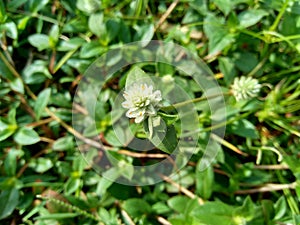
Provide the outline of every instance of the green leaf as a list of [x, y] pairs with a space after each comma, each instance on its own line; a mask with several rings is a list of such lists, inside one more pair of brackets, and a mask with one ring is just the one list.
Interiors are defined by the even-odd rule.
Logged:
[[50, 42], [49, 36], [48, 36], [44, 34], [32, 34], [34, 35], [30, 35], [28, 38], [29, 43], [33, 46], [39, 49], [37, 50], [40, 51], [47, 49], [51, 47]]
[[[149, 126], [148, 122], [145, 119], [144, 125], [145, 131], [149, 134], [148, 137], [151, 142], [158, 148], [163, 151], [170, 154], [176, 149], [178, 142], [176, 131], [174, 125], [172, 125], [166, 126], [166, 124], [164, 120], [159, 117], [160, 119], [155, 126]], [[153, 130], [151, 132], [150, 128], [151, 129]]]
[[49, 71], [47, 67], [47, 62], [40, 60], [35, 60], [33, 63], [25, 67], [25, 68], [23, 71], [23, 77], [26, 84], [36, 84], [44, 82], [46, 79], [47, 78], [52, 78], [52, 76]]
[[144, 200], [142, 199], [133, 198], [131, 199], [127, 200], [122, 204], [122, 208], [132, 217], [134, 218], [136, 217], [140, 217], [147, 214], [150, 214], [152, 210], [150, 205]]
[[89, 58], [101, 55], [103, 53], [106, 51], [106, 47], [104, 47], [98, 42], [100, 41], [90, 41], [92, 42], [84, 43], [82, 46], [80, 52], [80, 58]]
[[228, 15], [230, 12], [234, 7], [236, 5], [240, 3], [245, 3], [250, 1], [248, 0], [213, 0], [213, 1], [222, 12], [226, 15]]
[[102, 38], [107, 35], [107, 32], [105, 24], [103, 20], [104, 17], [102, 13], [96, 13], [98, 14], [93, 14], [89, 17], [88, 26], [92, 33]]
[[56, 24], [52, 26], [50, 31], [49, 34], [49, 40], [51, 48], [55, 48], [56, 45], [58, 41], [59, 37], [59, 29], [58, 24], [57, 26]]
[[28, 21], [30, 21], [31, 17], [30, 16], [26, 16], [26, 17], [21, 18], [18, 22], [17, 28], [22, 31], [26, 28]]
[[239, 22], [241, 27], [246, 28], [251, 26], [259, 22], [263, 17], [268, 15], [268, 14], [265, 10], [259, 9], [252, 9], [245, 11], [241, 12], [238, 16]]
[[274, 220], [278, 220], [282, 218], [285, 214], [287, 210], [287, 204], [284, 196], [281, 196], [276, 202], [274, 205], [275, 213]]
[[[213, 168], [212, 166], [208, 166], [205, 170], [200, 171], [200, 168], [197, 168], [196, 173], [196, 193], [200, 195], [199, 196], [205, 199], [209, 199], [211, 196], [213, 191], [214, 179], [214, 173]], [[200, 159], [199, 162], [200, 164]]]
[[72, 178], [69, 178], [67, 182], [65, 184], [65, 191], [67, 195], [69, 195], [73, 193], [78, 190], [81, 186], [81, 182], [82, 183], [80, 179], [79, 178], [75, 178], [71, 177]]
[[256, 55], [250, 52], [238, 52], [234, 54], [234, 60], [235, 64], [241, 71], [245, 73], [249, 73], [252, 69], [254, 69], [257, 64], [258, 64], [258, 60]]
[[134, 38], [135, 41], [143, 41], [144, 43], [143, 42], [142, 46], [146, 46], [151, 40], [154, 35], [154, 25], [152, 24], [146, 24], [135, 28], [136, 30], [136, 34]]
[[234, 209], [234, 207], [221, 202], [208, 202], [203, 205], [200, 206], [193, 210], [192, 214], [199, 222], [204, 224], [207, 225], [217, 225], [215, 224], [222, 225], [237, 224], [233, 222], [233, 218], [232, 213]]
[[29, 3], [29, 8], [31, 12], [36, 12], [43, 8], [49, 1], [50, 0], [30, 0]]
[[7, 7], [10, 11], [14, 10], [22, 5], [27, 2], [29, 1], [27, 0], [11, 0], [13, 1], [9, 1], [7, 5]]
[[294, 214], [293, 217], [294, 224], [298, 224], [296, 225], [300, 224], [300, 215], [298, 215]]
[[17, 39], [18, 37], [18, 33], [16, 24], [13, 22], [10, 22], [0, 25], [0, 31], [1, 31], [5, 32], [7, 36], [13, 39]]
[[285, 35], [283, 36], [295, 35], [300, 34], [300, 29], [299, 16], [295, 16], [294, 14], [289, 13], [285, 13], [285, 17], [284, 15], [282, 23], [281, 25], [279, 29], [280, 29], [281, 34]]
[[207, 36], [209, 40], [209, 55], [213, 55], [221, 51], [235, 41], [235, 35], [229, 32], [224, 23], [224, 19], [220, 18], [218, 18], [214, 15], [213, 14], [209, 14], [205, 19], [204, 24], [204, 31]]
[[9, 83], [12, 90], [16, 91], [22, 94], [24, 94], [24, 87], [23, 82], [20, 78], [16, 78], [14, 79]]
[[36, 143], [40, 141], [39, 135], [31, 128], [25, 127], [21, 127], [14, 136], [14, 140], [19, 144], [24, 145], [31, 145]]
[[109, 19], [108, 21], [107, 19], [105, 26], [106, 24], [106, 28], [109, 41], [111, 41], [118, 35], [120, 28], [120, 21], [115, 19]]
[[47, 88], [40, 92], [37, 98], [34, 106], [34, 110], [36, 115], [36, 119], [37, 121], [39, 120], [47, 105], [49, 101], [51, 93], [51, 89], [49, 88]]
[[57, 47], [57, 51], [70, 51], [75, 50], [79, 47], [83, 45], [85, 43], [84, 39], [77, 37], [73, 37], [75, 38], [71, 38], [68, 40], [64, 41], [60, 41], [58, 46]]
[[207, 0], [195, 0], [191, 2], [190, 1], [190, 6], [202, 15], [206, 15], [208, 11], [207, 6]]
[[274, 205], [272, 201], [270, 200], [265, 200], [265, 199], [261, 201], [262, 209], [265, 220], [266, 221], [271, 221], [274, 216]]
[[39, 157], [41, 158], [33, 159], [31, 160], [29, 164], [30, 169], [31, 168], [38, 173], [43, 173], [47, 171], [53, 167], [53, 164], [51, 160], [47, 158], [45, 158]]
[[136, 83], [145, 83], [149, 85], [153, 85], [153, 83], [150, 77], [141, 69], [137, 66], [134, 66], [128, 73], [127, 75], [125, 87], [127, 89], [131, 88], [129, 87]]
[[159, 214], [163, 214], [168, 213], [172, 210], [164, 203], [162, 202], [158, 202], [152, 205], [152, 209], [155, 213]]
[[229, 125], [229, 129], [235, 134], [241, 136], [241, 137], [252, 138], [254, 139], [259, 137], [258, 132], [257, 134], [256, 128], [251, 122], [245, 119], [241, 119], [243, 120], [237, 120], [233, 122], [233, 123]]
[[255, 215], [255, 206], [250, 197], [248, 196], [244, 201], [242, 206], [241, 206], [234, 210], [233, 215], [238, 218], [242, 220], [243, 221], [251, 221], [252, 217], [253, 219]]
[[11, 81], [15, 79], [15, 77], [12, 73], [11, 71], [6, 65], [3, 61], [4, 60], [0, 60], [0, 72], [1, 76]]
[[100, 182], [98, 184], [96, 192], [100, 195], [104, 195], [105, 194], [107, 190], [120, 175], [120, 170], [114, 166], [103, 173]]
[[76, 7], [80, 10], [88, 14], [90, 14], [96, 11], [100, 8], [101, 4], [100, 5], [101, 1], [97, 0], [77, 0], [76, 3]]
[[2, 191], [1, 195], [0, 196], [0, 202], [2, 202], [2, 204], [0, 204], [0, 220], [10, 216], [16, 207], [19, 201], [19, 192], [16, 188], [12, 188], [12, 189]]
[[8, 113], [7, 120], [9, 123], [9, 124], [14, 125], [16, 125], [17, 124], [16, 119], [16, 108], [12, 108]]
[[53, 147], [52, 145], [53, 150], [57, 151], [61, 151], [70, 150], [74, 148], [74, 141], [73, 137], [69, 136], [65, 136], [67, 137], [63, 137], [58, 139], [54, 142]]
[[175, 196], [171, 198], [167, 201], [168, 206], [174, 210], [180, 213], [183, 213], [185, 210], [187, 205], [190, 200], [191, 199], [185, 196], [183, 196], [177, 195], [179, 196]]
[[0, 1], [0, 24], [5, 22], [7, 18], [6, 11], [5, 10], [5, 6], [3, 1]]
[[224, 79], [227, 85], [230, 85], [233, 81], [234, 77], [237, 75], [237, 71], [236, 71], [234, 62], [231, 58], [227, 57], [220, 57], [218, 58], [220, 71], [223, 73], [224, 77]]
[[2, 141], [6, 139], [13, 134], [14, 134], [17, 129], [18, 128], [16, 124], [8, 124], [4, 123], [1, 119], [0, 121], [0, 141]]
[[4, 164], [5, 171], [8, 176], [15, 176], [16, 174], [17, 162], [17, 158], [21, 153], [21, 151], [13, 148], [11, 149], [10, 149], [5, 159]]
[[125, 21], [121, 20], [120, 25], [120, 29], [118, 34], [120, 41], [124, 42], [125, 43], [129, 43], [131, 41], [132, 37], [132, 36], [130, 32], [129, 26], [125, 23], [123, 22]]

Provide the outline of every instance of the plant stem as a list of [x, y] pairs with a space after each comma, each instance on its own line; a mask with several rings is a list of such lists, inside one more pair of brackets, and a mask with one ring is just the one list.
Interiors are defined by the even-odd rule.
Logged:
[[270, 28], [270, 31], [275, 31], [277, 27], [278, 26], [281, 19], [286, 10], [286, 9], [288, 6], [289, 0], [286, 0], [281, 9], [274, 22]]
[[266, 184], [260, 187], [247, 190], [239, 190], [234, 193], [236, 194], [251, 194], [256, 193], [269, 192], [282, 190], [295, 189], [296, 185], [296, 182], [288, 184]]
[[225, 95], [230, 95], [232, 94], [228, 92], [228, 93], [217, 94], [209, 96], [206, 97], [206, 96], [193, 99], [182, 102], [176, 103], [170, 106], [166, 106], [161, 108], [161, 110], [166, 111], [167, 111], [171, 110], [175, 108], [179, 108], [187, 105], [191, 103], [195, 103], [208, 99], [210, 99], [218, 97]]

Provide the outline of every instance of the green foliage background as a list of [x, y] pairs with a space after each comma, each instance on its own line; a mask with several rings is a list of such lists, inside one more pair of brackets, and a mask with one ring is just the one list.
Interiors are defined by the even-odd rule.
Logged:
[[[0, 130], [0, 224], [143, 224], [205, 225], [253, 224], [300, 224], [299, 204], [300, 198], [300, 16], [300, 2], [295, 0], [188, 0], [174, 1], [146, 0], [76, 0], [6, 0], [0, 2], [0, 89], [1, 111]], [[226, 98], [228, 116], [225, 140], [218, 141], [210, 148], [219, 148], [221, 152], [216, 161], [205, 172], [199, 172], [197, 165], [201, 155], [196, 154], [177, 176], [152, 186], [138, 187], [126, 186], [108, 181], [98, 175], [82, 158], [77, 148], [74, 137], [75, 133], [71, 126], [72, 114], [72, 101], [77, 85], [88, 66], [98, 57], [109, 50], [127, 43], [141, 41], [160, 40], [176, 43], [185, 47], [203, 59], [214, 73], [216, 78], [225, 91], [229, 90], [234, 78], [243, 75], [257, 78], [264, 85], [260, 98], [244, 102], [236, 102], [231, 95]], [[109, 106], [124, 83], [122, 73], [105, 92], [106, 100], [100, 107], [97, 125], [99, 134], [108, 133], [112, 129], [110, 119], [106, 116], [109, 111]], [[167, 66], [155, 65], [157, 76], [171, 75], [191, 96], [196, 97], [196, 91], [190, 89], [190, 79], [179, 75]], [[205, 128], [210, 116], [204, 112], [199, 117], [199, 127]], [[112, 136], [107, 142], [114, 147], [119, 147]], [[120, 157], [131, 158], [120, 153]]]

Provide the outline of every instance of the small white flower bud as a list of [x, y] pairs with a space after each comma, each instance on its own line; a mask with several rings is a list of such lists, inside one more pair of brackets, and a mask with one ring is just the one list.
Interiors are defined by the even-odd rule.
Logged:
[[257, 97], [258, 93], [259, 93], [262, 86], [263, 85], [259, 84], [258, 80], [250, 77], [241, 76], [243, 77], [239, 77], [235, 78], [233, 83], [231, 86], [231, 92], [236, 99], [237, 101], [244, 100], [248, 100], [252, 98]]

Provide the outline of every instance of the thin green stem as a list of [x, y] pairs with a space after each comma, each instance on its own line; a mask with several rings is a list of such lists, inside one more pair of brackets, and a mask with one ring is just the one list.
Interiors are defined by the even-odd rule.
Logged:
[[220, 95], [220, 93], [213, 95], [209, 96], [205, 96], [193, 99], [188, 100], [183, 102], [176, 103], [170, 106], [166, 106], [161, 108], [161, 110], [165, 111], [169, 111], [175, 108], [179, 108], [187, 105], [192, 103], [196, 103], [201, 101], [214, 98], [226, 95], [231, 95], [231, 93], [229, 92], [227, 93], [221, 93]]
[[260, 79], [263, 81], [267, 81], [270, 77], [274, 77], [278, 78], [279, 76], [295, 72], [300, 71], [300, 66], [296, 66], [291, 68], [290, 69], [281, 71], [277, 73], [269, 74], [267, 74]]
[[264, 37], [262, 36], [258, 33], [250, 31], [250, 30], [249, 30], [244, 29], [240, 30], [240, 32], [248, 35], [261, 40], [265, 42], [266, 43], [268, 43], [268, 40]]
[[26, 85], [21, 76], [9, 62], [5, 56], [3, 55], [1, 51], [0, 52], [0, 57], [4, 63], [15, 77], [20, 79], [22, 82], [26, 90], [31, 97], [31, 98], [35, 100], [37, 98], [27, 85]]
[[278, 26], [280, 21], [288, 6], [289, 0], [286, 0], [281, 9], [274, 22], [270, 28], [270, 31], [275, 31]]
[[14, 13], [23, 15], [33, 17], [33, 18], [37, 18], [50, 23], [60, 25], [58, 26], [62, 26], [64, 24], [62, 23], [57, 20], [50, 17], [46, 16], [36, 13], [30, 13], [19, 10], [15, 10], [17, 11], [10, 11], [10, 13]]
[[[300, 211], [298, 205], [293, 196], [290, 190], [288, 189], [284, 189], [283, 192], [287, 200], [289, 206], [293, 214], [299, 214]], [[280, 171], [275, 171], [276, 174], [280, 182], [280, 183], [284, 183], [286, 182]], [[272, 159], [273, 161], [275, 160], [273, 159]]]

